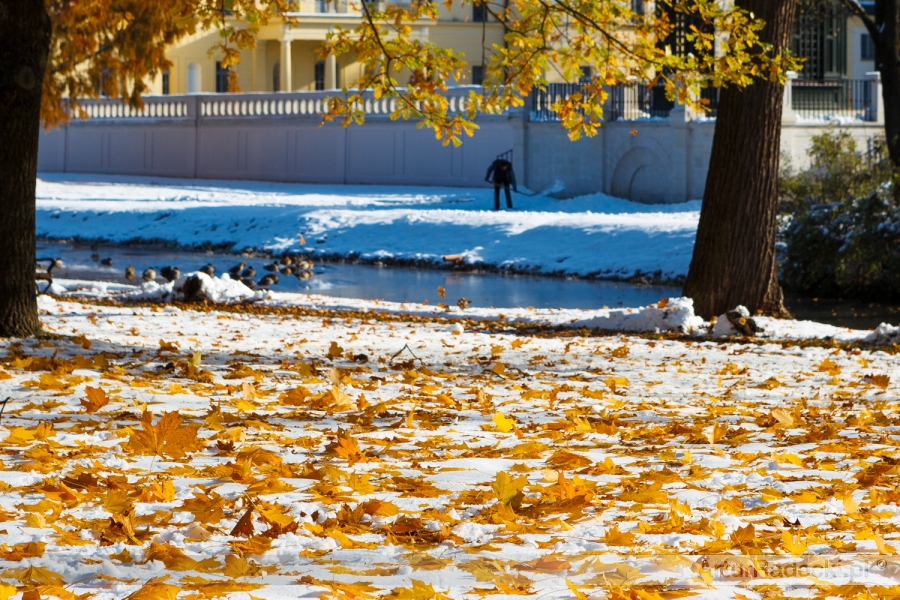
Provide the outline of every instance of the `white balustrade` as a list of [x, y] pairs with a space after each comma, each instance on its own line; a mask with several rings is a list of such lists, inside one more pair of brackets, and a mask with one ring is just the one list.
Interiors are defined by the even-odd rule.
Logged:
[[[305, 92], [262, 93], [173, 96], [145, 96], [143, 108], [136, 108], [118, 99], [107, 98], [84, 100], [81, 104], [85, 118], [117, 120], [153, 119], [192, 120], [200, 118], [212, 118], [289, 117], [298, 116], [315, 117], [329, 112], [328, 98], [334, 96], [335, 92], [309, 91]], [[366, 92], [350, 105], [354, 110], [358, 110], [371, 117], [385, 118], [398, 109], [398, 99], [386, 97], [376, 98], [372, 92]], [[468, 105], [468, 89], [450, 90], [446, 95], [446, 110], [451, 114], [465, 112]], [[426, 104], [417, 99], [413, 105], [421, 111]]]

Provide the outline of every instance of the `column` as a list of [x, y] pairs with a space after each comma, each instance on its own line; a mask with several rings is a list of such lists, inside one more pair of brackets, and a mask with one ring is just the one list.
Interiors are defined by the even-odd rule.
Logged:
[[254, 92], [258, 90], [257, 73], [257, 49], [255, 46], [251, 51], [251, 83], [249, 91]]
[[337, 73], [336, 56], [332, 53], [328, 55], [326, 60], [325, 83], [325, 89], [330, 90], [337, 89]]
[[867, 120], [883, 126], [885, 117], [884, 110], [882, 83], [880, 71], [866, 72], [866, 78], [870, 80], [870, 103], [867, 112]]
[[283, 39], [281, 43], [281, 57], [280, 61], [281, 69], [280, 78], [281, 76], [280, 87], [280, 91], [288, 92], [292, 90], [291, 74], [292, 70], [291, 63], [291, 40], [287, 39]]
[[202, 90], [201, 67], [200, 63], [189, 63], [187, 71], [187, 94], [199, 94]]
[[[694, 110], [686, 104], [679, 101], [676, 93], [675, 105], [669, 114], [668, 124], [672, 131], [672, 143], [670, 156], [672, 168], [672, 181], [668, 187], [669, 191], [663, 200], [666, 203], [690, 201], [691, 175], [691, 128], [690, 123], [695, 117]], [[696, 96], [689, 90], [688, 92], [691, 96]], [[696, 101], [695, 97], [691, 99]]]
[[793, 108], [792, 97], [792, 89], [794, 80], [798, 79], [798, 74], [790, 70], [787, 74], [787, 80], [784, 87], [782, 124], [796, 124], [798, 120], [797, 115]]

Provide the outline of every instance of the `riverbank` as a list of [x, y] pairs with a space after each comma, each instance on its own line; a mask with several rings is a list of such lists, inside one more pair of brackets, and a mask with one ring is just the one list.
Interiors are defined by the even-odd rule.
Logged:
[[46, 174], [38, 181], [37, 232], [44, 239], [72, 239], [90, 243], [163, 244], [181, 248], [278, 253], [307, 251], [322, 259], [361, 263], [603, 279], [680, 285], [689, 265], [700, 202], [677, 205], [642, 205], [598, 194], [561, 201], [547, 196], [516, 196], [516, 211], [492, 211], [492, 190], [467, 188], [412, 188], [373, 186], [331, 186]]

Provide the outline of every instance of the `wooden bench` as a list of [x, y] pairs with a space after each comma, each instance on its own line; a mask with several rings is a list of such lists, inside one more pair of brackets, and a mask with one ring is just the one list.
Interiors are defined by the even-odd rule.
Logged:
[[[61, 264], [61, 260], [53, 258], [39, 258], [35, 260], [37, 261], [35, 276], [37, 292], [38, 295], [46, 294], [49, 290], [53, 283], [52, 272], [55, 267]], [[41, 281], [46, 281], [47, 283], [43, 290], [41, 289], [40, 284]], [[40, 263], [46, 263], [45, 267]]]

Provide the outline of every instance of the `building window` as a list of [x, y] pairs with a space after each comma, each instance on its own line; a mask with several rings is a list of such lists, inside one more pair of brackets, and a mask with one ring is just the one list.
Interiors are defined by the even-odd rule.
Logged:
[[229, 83], [230, 67], [223, 67], [220, 62], [216, 61], [216, 93], [227, 93], [229, 90]]
[[315, 12], [320, 13], [325, 13], [329, 12], [329, 8], [327, 0], [316, 0], [315, 5]]
[[671, 30], [668, 36], [660, 40], [657, 47], [670, 49], [672, 53], [678, 56], [699, 55], [703, 53], [696, 40], [688, 39], [694, 29], [702, 33], [713, 33], [713, 27], [696, 14], [688, 13], [678, 10], [673, 6], [661, 3], [657, 3], [656, 13], [666, 15], [671, 25]]
[[162, 73], [162, 81], [161, 79], [162, 87], [162, 95], [170, 95], [170, 72], [171, 71], [167, 70]]
[[637, 15], [644, 15], [644, 0], [632, 0], [631, 5], [632, 3], [632, 11]]
[[273, 68], [272, 76], [273, 86], [273, 92], [277, 92], [281, 91], [281, 65], [280, 61], [275, 61]]
[[315, 63], [314, 70], [314, 82], [315, 90], [325, 90], [325, 61], [319, 61]]
[[482, 85], [484, 78], [484, 67], [480, 65], [476, 66], [472, 66], [472, 85]]
[[472, 22], [486, 22], [487, 20], [488, 12], [485, 4], [478, 2], [480, 3], [473, 3]]
[[860, 37], [860, 61], [875, 61], [875, 48], [871, 37], [869, 33], [862, 33]]
[[847, 74], [847, 21], [849, 14], [843, 6], [833, 0], [824, 3], [815, 10], [800, 11], [796, 14], [791, 50], [797, 56], [806, 60], [799, 76], [803, 79], [819, 80], [841, 78]]

